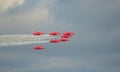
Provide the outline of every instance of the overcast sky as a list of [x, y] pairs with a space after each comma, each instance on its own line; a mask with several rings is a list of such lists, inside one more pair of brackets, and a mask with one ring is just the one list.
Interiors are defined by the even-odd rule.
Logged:
[[47, 33], [51, 31], [58, 31], [62, 32], [67, 31], [71, 31], [75, 32], [75, 34], [71, 40], [71, 41], [66, 43], [52, 44], [38, 44], [36, 45], [41, 45], [46, 47], [46, 49], [42, 51], [37, 51], [36, 53], [33, 49], [33, 45], [16, 46], [4, 47], [0, 47], [0, 72], [120, 72], [120, 0], [0, 0], [0, 35], [17, 34], [31, 34], [35, 31], [42, 31]]

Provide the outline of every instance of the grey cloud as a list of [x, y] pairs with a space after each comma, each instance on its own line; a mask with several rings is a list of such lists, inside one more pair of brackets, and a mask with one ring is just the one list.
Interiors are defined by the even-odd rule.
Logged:
[[[28, 66], [28, 70], [32, 71], [31, 67], [37, 66], [38, 67], [33, 69], [33, 70], [37, 69], [37, 71], [40, 71], [39, 66], [45, 65], [44, 66], [44, 67], [48, 67], [47, 63], [48, 61], [49, 66], [52, 65], [53, 61], [54, 60], [58, 63], [55, 64], [58, 64], [64, 61], [67, 65], [67, 62], [63, 60], [59, 60], [59, 57], [63, 57], [62, 56], [67, 58], [70, 59], [70, 64], [72, 60], [76, 67], [78, 68], [73, 68], [73, 71], [83, 72], [87, 71], [98, 72], [118, 72], [120, 71], [119, 66], [120, 68], [119, 56], [120, 58], [120, 47], [119, 30], [120, 24], [119, 26], [120, 20], [118, 19], [120, 19], [119, 15], [120, 11], [119, 6], [120, 8], [119, 0], [113, 0], [115, 1], [109, 0], [82, 0], [67, 0], [65, 1], [56, 1], [51, 4], [50, 4], [48, 12], [53, 15], [52, 22], [50, 19], [47, 23], [43, 23], [43, 25], [39, 25], [40, 23], [39, 21], [34, 23], [37, 25], [26, 26], [22, 25], [23, 26], [19, 25], [18, 24], [19, 32], [30, 32], [36, 30], [36, 31], [43, 30], [47, 32], [52, 31], [58, 31], [62, 32], [67, 31], [73, 31], [76, 33], [73, 37], [70, 42], [66, 43], [56, 44], [44, 44], [47, 50], [39, 52], [35, 52], [38, 54], [32, 54], [32, 45], [23, 47], [14, 47], [18, 49], [16, 49], [11, 52], [23, 52], [21, 53], [20, 53], [20, 58], [24, 58], [26, 59], [22, 61], [18, 60], [14, 57], [12, 58], [15, 58], [15, 61], [20, 61], [23, 65], [27, 61], [29, 61], [26, 67], [24, 69], [22, 66], [17, 68], [16, 69], [15, 71], [23, 70], [27, 70]], [[1, 26], [0, 27], [5, 28], [9, 28], [7, 24], [6, 26], [3, 24], [10, 23], [15, 23], [11, 21], [7, 21], [9, 22], [3, 22]], [[18, 33], [18, 30], [12, 28], [14, 27], [10, 27], [11, 29], [7, 29], [12, 31], [17, 30], [14, 32]], [[54, 56], [58, 57], [57, 59], [55, 59], [49, 60], [49, 59], [53, 58], [50, 56]], [[3, 33], [8, 33], [6, 29], [1, 29], [1, 31], [4, 30]], [[4, 51], [7, 49], [1, 49], [0, 51]], [[36, 10], [37, 12], [36, 8], [32, 7], [34, 8], [31, 10]], [[67, 69], [62, 72], [68, 70], [68, 72], [70, 72], [71, 71]], [[17, 24], [11, 24], [16, 26], [17, 26]], [[4, 19], [1, 19], [1, 21], [4, 21]], [[8, 51], [12, 51], [9, 48]], [[7, 58], [3, 58], [5, 59], [9, 59], [9, 57]], [[62, 70], [63, 69], [59, 69], [58, 71]], [[38, 6], [40, 5], [36, 6], [34, 7], [40, 7]], [[49, 71], [53, 71], [51, 67], [51, 70]], [[48, 56], [45, 58], [43, 57]], [[19, 29], [19, 27], [22, 29]], [[44, 9], [44, 4], [43, 7]], [[15, 55], [18, 56], [19, 56], [19, 55]]]
[[24, 0], [10, 0], [8, 1], [4, 0], [0, 0], [0, 13], [2, 13], [10, 9], [10, 8], [14, 8], [18, 6], [23, 4], [24, 2]]
[[[28, 9], [29, 5], [29, 4], [26, 3], [27, 5], [27, 8], [24, 4], [25, 8], [23, 7], [19, 9], [23, 11], [18, 12], [15, 10], [14, 10], [9, 13], [7, 13], [0, 15], [0, 24], [1, 22], [0, 27], [1, 27], [0, 30], [3, 32], [1, 32], [2, 34], [7, 32], [12, 33], [16, 33], [16, 29], [18, 33], [29, 32], [37, 31], [37, 30], [41, 29], [43, 30], [48, 28], [44, 27], [48, 25], [51, 26], [50, 23], [50, 21], [51, 23], [53, 18], [52, 14], [50, 14], [49, 10], [48, 6], [49, 7], [51, 3], [50, 2], [45, 0], [40, 0], [42, 1], [36, 1], [38, 2], [36, 6], [35, 4], [34, 7], [31, 7], [30, 5], [31, 9], [29, 7]], [[11, 13], [14, 12], [14, 14]], [[38, 28], [41, 27], [43, 28]]]

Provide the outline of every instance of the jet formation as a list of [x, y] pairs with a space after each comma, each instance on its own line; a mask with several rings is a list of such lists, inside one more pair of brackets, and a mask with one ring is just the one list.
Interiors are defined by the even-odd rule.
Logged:
[[[52, 39], [52, 38], [51, 36], [49, 42], [52, 43], [57, 43], [70, 41], [70, 38], [76, 33], [72, 32], [66, 32], [62, 33], [58, 32], [50, 32], [49, 35], [52, 36], [60, 36], [56, 39]], [[33, 32], [34, 37], [35, 36], [39, 36], [40, 38], [40, 36], [46, 34], [43, 32]], [[36, 50], [42, 50], [46, 48], [43, 46], [34, 46], [33, 49]]]

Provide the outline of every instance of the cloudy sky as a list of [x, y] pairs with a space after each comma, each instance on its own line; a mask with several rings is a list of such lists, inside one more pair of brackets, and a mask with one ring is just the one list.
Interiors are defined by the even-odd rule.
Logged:
[[67, 31], [72, 31], [76, 33], [75, 35], [70, 42], [66, 43], [52, 44], [39, 44], [37, 45], [42, 45], [46, 47], [46, 49], [42, 51], [37, 51], [36, 53], [33, 49], [33, 45], [16, 46], [4, 47], [0, 47], [0, 72], [120, 72], [120, 0], [0, 0], [0, 35], [17, 34], [30, 34], [35, 31], [43, 31], [47, 33], [51, 31], [58, 31], [62, 32]]

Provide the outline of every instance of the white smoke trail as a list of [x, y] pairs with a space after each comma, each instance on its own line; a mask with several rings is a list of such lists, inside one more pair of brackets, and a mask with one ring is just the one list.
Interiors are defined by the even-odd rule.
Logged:
[[28, 34], [21, 34], [17, 35], [0, 35], [0, 46], [7, 46], [20, 45], [30, 44], [39, 43], [49, 43], [50, 35], [46, 35], [36, 36]]
[[49, 43], [49, 41], [29, 41], [27, 42], [20, 42], [14, 43], [16, 42], [10, 43], [4, 43], [0, 44], [0, 46], [10, 46], [21, 45], [25, 45], [32, 44], [41, 43], [39, 44], [44, 43]]

